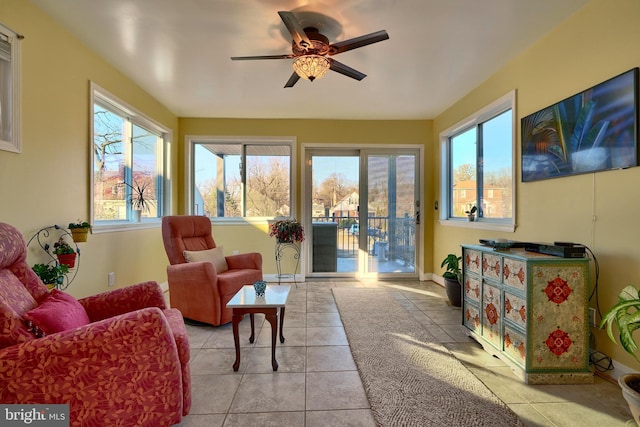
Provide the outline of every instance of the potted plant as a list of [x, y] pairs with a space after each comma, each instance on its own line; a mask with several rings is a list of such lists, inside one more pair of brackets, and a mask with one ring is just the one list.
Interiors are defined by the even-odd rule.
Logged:
[[475, 219], [475, 214], [477, 210], [477, 208], [478, 207], [474, 206], [470, 209], [471, 210], [465, 211], [465, 213], [469, 222], [473, 222]]
[[[632, 285], [628, 285], [622, 290], [618, 296], [618, 303], [609, 309], [603, 318], [600, 327], [602, 328], [606, 326], [606, 330], [609, 337], [615, 344], [616, 340], [613, 333], [613, 325], [615, 324], [619, 332], [620, 343], [625, 351], [632, 355], [635, 359], [640, 361], [638, 354], [638, 346], [633, 335], [634, 331], [640, 328], [640, 293], [637, 288]], [[634, 418], [637, 424], [640, 425], [640, 373], [635, 373], [619, 376], [618, 381], [623, 393], [623, 396], [627, 402]]]
[[150, 211], [150, 207], [155, 204], [154, 197], [149, 188], [150, 184], [147, 180], [140, 185], [135, 179], [132, 185], [124, 181], [124, 184], [132, 190], [128, 200], [133, 209], [134, 220], [140, 222], [142, 212], [144, 211], [148, 213]]
[[75, 251], [64, 239], [65, 238], [61, 236], [55, 244], [54, 242], [53, 253], [57, 255], [58, 260], [60, 264], [68, 266], [70, 268], [74, 268], [75, 264], [76, 256], [77, 255]]
[[73, 241], [77, 243], [80, 242], [86, 242], [88, 234], [91, 230], [91, 226], [88, 222], [79, 220], [77, 222], [69, 223], [68, 227], [72, 235]]
[[446, 270], [443, 276], [445, 283], [445, 289], [449, 300], [452, 306], [461, 307], [462, 289], [461, 283], [462, 279], [462, 273], [460, 269], [460, 262], [462, 257], [455, 254], [448, 254], [442, 262], [440, 267], [446, 267]]
[[300, 242], [304, 241], [304, 230], [302, 225], [294, 218], [287, 218], [274, 221], [270, 225], [270, 236], [275, 236], [278, 243], [287, 243]]
[[36, 274], [50, 290], [58, 286], [63, 284], [64, 278], [70, 268], [66, 265], [62, 264], [35, 264], [32, 268]]

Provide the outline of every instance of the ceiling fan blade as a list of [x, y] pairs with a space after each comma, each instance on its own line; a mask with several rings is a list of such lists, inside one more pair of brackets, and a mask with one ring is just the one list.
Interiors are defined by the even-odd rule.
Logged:
[[285, 88], [293, 87], [298, 81], [300, 78], [300, 76], [294, 71], [293, 73], [287, 82], [284, 87]]
[[373, 33], [354, 38], [333, 44], [330, 46], [330, 50], [329, 55], [333, 55], [368, 45], [389, 39], [389, 35], [385, 30], [381, 30]]
[[312, 44], [301, 25], [292, 12], [283, 11], [279, 11], [278, 13], [285, 25], [287, 29], [292, 36], [293, 40], [301, 49], [305, 50], [313, 45]]
[[333, 59], [329, 59], [330, 63], [330, 69], [334, 71], [344, 75], [350, 77], [359, 81], [366, 77], [366, 75]]
[[294, 55], [290, 54], [284, 54], [282, 55], [271, 55], [253, 56], [231, 57], [231, 60], [255, 60], [276, 59], [289, 59], [294, 57]]

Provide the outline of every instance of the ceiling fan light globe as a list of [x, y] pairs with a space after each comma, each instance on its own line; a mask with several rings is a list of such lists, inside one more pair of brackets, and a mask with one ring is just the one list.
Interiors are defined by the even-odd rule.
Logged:
[[330, 68], [330, 64], [329, 60], [322, 56], [318, 55], [305, 55], [295, 59], [292, 65], [294, 70], [300, 77], [311, 81], [322, 78]]

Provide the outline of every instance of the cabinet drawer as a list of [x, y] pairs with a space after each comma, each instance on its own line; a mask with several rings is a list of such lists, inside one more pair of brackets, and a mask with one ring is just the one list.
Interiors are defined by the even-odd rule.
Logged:
[[463, 320], [463, 324], [469, 329], [479, 334], [481, 329], [480, 326], [481, 324], [480, 319], [479, 308], [473, 304], [471, 304], [465, 301], [465, 306]]
[[524, 261], [505, 257], [503, 260], [503, 283], [523, 291], [526, 289], [527, 277], [526, 264]]
[[526, 340], [524, 334], [505, 324], [504, 333], [504, 352], [508, 354], [511, 358], [521, 365], [525, 367], [526, 355]]
[[515, 295], [505, 290], [504, 295], [504, 317], [522, 328], [526, 328], [527, 312], [527, 307], [526, 299]]
[[480, 251], [472, 250], [468, 249], [464, 249], [463, 266], [464, 270], [470, 272], [480, 275], [481, 273], [481, 255]]
[[482, 298], [483, 302], [482, 307], [482, 335], [485, 339], [498, 348], [501, 348], [502, 334], [501, 328], [502, 322], [500, 295], [500, 289], [484, 282], [483, 285], [483, 293]]
[[480, 302], [480, 293], [481, 295], [480, 285], [481, 283], [479, 277], [470, 275], [465, 275], [464, 282], [464, 298], [475, 301], [478, 305]]
[[482, 253], [482, 276], [493, 279], [499, 281], [501, 280], [501, 273], [502, 269], [501, 264], [501, 256], [491, 253]]

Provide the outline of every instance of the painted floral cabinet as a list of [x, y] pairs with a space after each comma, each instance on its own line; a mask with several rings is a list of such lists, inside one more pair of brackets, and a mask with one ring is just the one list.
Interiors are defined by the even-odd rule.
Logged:
[[489, 352], [504, 360], [522, 380], [530, 384], [564, 384], [589, 383], [594, 380], [589, 368], [588, 324], [589, 264], [588, 258], [562, 258], [514, 249], [507, 251], [495, 251], [489, 247], [477, 245], [462, 245], [463, 279], [463, 324], [468, 335], [474, 338]]

